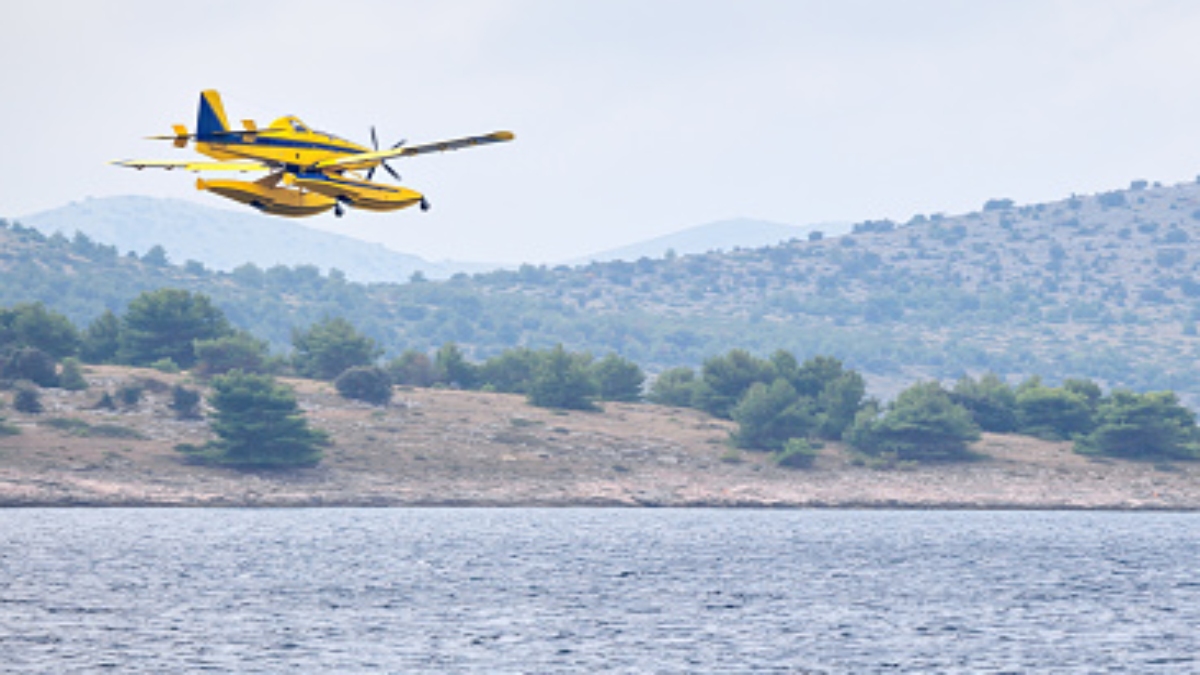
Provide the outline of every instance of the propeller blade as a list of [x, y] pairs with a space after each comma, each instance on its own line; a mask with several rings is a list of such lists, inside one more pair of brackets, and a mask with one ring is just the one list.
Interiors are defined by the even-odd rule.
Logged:
[[378, 145], [376, 131], [374, 126], [372, 124], [371, 129], [371, 138], [374, 150], [378, 151], [379, 147]]
[[388, 173], [398, 182], [402, 180], [400, 175], [385, 162], [381, 162], [381, 164]]
[[407, 139], [401, 139], [401, 140], [394, 144], [391, 149], [395, 149], [400, 147], [404, 145], [405, 144]]

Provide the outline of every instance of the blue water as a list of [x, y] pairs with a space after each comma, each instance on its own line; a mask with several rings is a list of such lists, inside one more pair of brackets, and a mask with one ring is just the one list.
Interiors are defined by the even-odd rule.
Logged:
[[213, 672], [590, 673], [1200, 672], [1200, 515], [1158, 513], [841, 511], [364, 509], [282, 510], [33, 509], [0, 511], [0, 672]]

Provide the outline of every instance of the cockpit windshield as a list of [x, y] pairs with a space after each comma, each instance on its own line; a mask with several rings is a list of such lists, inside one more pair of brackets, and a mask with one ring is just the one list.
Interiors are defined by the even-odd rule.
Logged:
[[298, 119], [294, 118], [290, 118], [288, 121], [293, 130], [299, 133], [308, 133], [309, 129], [302, 124]]

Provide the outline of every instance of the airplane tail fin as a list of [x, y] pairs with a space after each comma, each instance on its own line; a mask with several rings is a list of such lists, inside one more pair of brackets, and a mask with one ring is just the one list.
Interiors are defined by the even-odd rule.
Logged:
[[228, 122], [219, 93], [215, 90], [206, 90], [201, 93], [197, 121], [197, 138], [209, 137], [230, 131]]

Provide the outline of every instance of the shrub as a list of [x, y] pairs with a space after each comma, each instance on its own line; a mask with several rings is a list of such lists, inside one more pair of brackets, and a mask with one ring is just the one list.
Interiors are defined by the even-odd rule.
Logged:
[[187, 388], [181, 385], [175, 385], [172, 390], [172, 398], [169, 406], [175, 412], [177, 417], [181, 419], [196, 419], [201, 417], [199, 405], [200, 407], [201, 396], [199, 392], [195, 390]]
[[436, 382], [436, 372], [432, 361], [427, 354], [414, 350], [407, 350], [398, 357], [387, 363], [385, 369], [391, 377], [394, 384], [405, 386], [430, 387]]
[[145, 390], [143, 386], [139, 384], [126, 384], [119, 388], [117, 392], [117, 397], [123, 405], [129, 407], [136, 406], [141, 400]]
[[1173, 392], [1156, 392], [1141, 394], [1125, 391], [1117, 391], [1100, 403], [1096, 418], [1096, 428], [1088, 435], [1077, 440], [1074, 449], [1082, 454], [1095, 454], [1137, 459], [1200, 459], [1200, 431], [1197, 427], [1195, 415], [1180, 404]]
[[298, 372], [304, 376], [331, 381], [350, 367], [371, 365], [382, 352], [374, 340], [359, 333], [346, 319], [338, 317], [323, 320], [303, 331], [293, 330], [292, 340], [295, 351], [293, 362]]
[[150, 368], [166, 374], [175, 374], [180, 372], [180, 369], [173, 359], [169, 358], [163, 358], [157, 360], [149, 365]]
[[82, 367], [80, 361], [73, 357], [68, 357], [63, 360], [61, 366], [61, 371], [59, 374], [59, 386], [64, 389], [74, 391], [79, 391], [86, 390], [89, 386], [83, 375]]
[[193, 446], [177, 447], [195, 462], [243, 467], [280, 468], [316, 465], [321, 459], [321, 448], [329, 443], [325, 432], [309, 428], [291, 389], [279, 384], [270, 375], [233, 372], [214, 378], [210, 403], [214, 410], [212, 428], [218, 438], [200, 447]]
[[663, 371], [654, 379], [647, 397], [651, 402], [663, 405], [682, 407], [690, 407], [693, 402], [698, 383], [695, 372], [692, 368], [684, 367], [677, 367]]
[[583, 360], [567, 353], [560, 344], [544, 355], [537, 366], [528, 396], [529, 403], [539, 407], [582, 410], [596, 410], [592, 398], [595, 394], [595, 385]]
[[968, 443], [979, 438], [979, 429], [966, 409], [954, 402], [937, 382], [916, 384], [903, 391], [888, 407], [886, 414], [879, 418], [875, 410], [868, 408], [859, 413], [854, 425], [847, 431], [846, 438], [854, 447], [870, 455], [892, 457], [894, 461], [950, 461], [970, 458]]
[[742, 448], [764, 450], [780, 450], [789, 439], [808, 436], [815, 430], [817, 422], [808, 400], [801, 399], [791, 385], [780, 377], [769, 386], [759, 383], [754, 384], [730, 414], [739, 427], [731, 436], [735, 445]]
[[1038, 385], [1024, 389], [1018, 393], [1016, 401], [1019, 430], [1023, 433], [1048, 440], [1067, 440], [1078, 434], [1088, 434], [1093, 428], [1092, 410], [1087, 400], [1081, 395], [1063, 388], [1051, 388]]
[[645, 376], [640, 367], [634, 363], [611, 352], [592, 366], [592, 373], [597, 385], [600, 400], [632, 402], [640, 400], [642, 387], [645, 380]]
[[818, 453], [818, 451], [811, 446], [807, 440], [798, 438], [788, 440], [780, 451], [773, 456], [773, 462], [778, 466], [788, 468], [808, 468], [812, 466]]
[[339, 394], [345, 398], [364, 401], [376, 405], [386, 405], [391, 399], [392, 393], [392, 381], [387, 372], [376, 366], [364, 367], [359, 366], [347, 369], [335, 380], [334, 384]]
[[50, 354], [35, 347], [21, 347], [11, 351], [0, 365], [0, 374], [7, 380], [27, 380], [43, 387], [53, 387], [58, 386], [57, 366], [54, 359]]
[[752, 386], [756, 383], [769, 384], [776, 378], [776, 371], [771, 363], [753, 356], [745, 350], [734, 349], [724, 356], [718, 356], [707, 359], [703, 365], [700, 383], [697, 388], [694, 404], [701, 409], [717, 417], [729, 419], [733, 409]]
[[210, 298], [202, 294], [176, 289], [166, 288], [143, 293], [131, 301], [122, 320], [118, 338], [119, 346], [117, 357], [120, 361], [135, 365], [153, 364], [163, 359], [170, 359], [179, 367], [190, 368], [195, 360], [193, 344], [197, 340], [210, 339], [230, 334], [232, 330], [224, 314], [212, 304]]
[[479, 370], [477, 366], [468, 362], [461, 350], [453, 341], [443, 345], [436, 354], [434, 365], [438, 382], [443, 384], [462, 389], [474, 389], [477, 385], [479, 378]]
[[193, 344], [196, 358], [195, 373], [203, 377], [208, 377], [227, 373], [233, 370], [241, 370], [248, 373], [262, 373], [268, 370], [268, 348], [267, 343], [256, 338], [243, 330], [234, 334], [206, 340], [198, 340]]
[[952, 400], [968, 410], [977, 424], [985, 431], [1001, 433], [1010, 432], [1017, 428], [1016, 395], [1012, 388], [996, 374], [988, 372], [977, 381], [968, 376], [961, 378], [955, 385], [951, 394]]
[[29, 414], [38, 414], [43, 412], [44, 408], [41, 402], [39, 390], [31, 384], [27, 383], [20, 383], [17, 387], [13, 401], [13, 408], [18, 411]]

